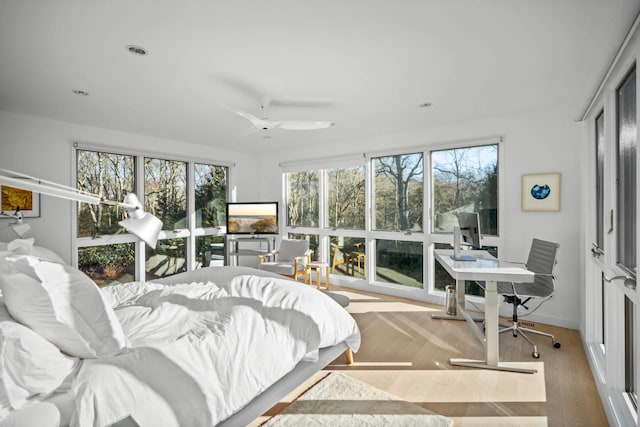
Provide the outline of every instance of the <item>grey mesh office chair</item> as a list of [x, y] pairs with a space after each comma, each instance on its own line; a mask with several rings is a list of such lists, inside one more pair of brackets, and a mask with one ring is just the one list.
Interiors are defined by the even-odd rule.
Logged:
[[542, 335], [551, 338], [554, 348], [560, 348], [560, 343], [556, 341], [554, 335], [520, 326], [517, 313], [518, 305], [528, 309], [526, 305], [531, 299], [543, 299], [540, 304], [551, 298], [555, 289], [555, 278], [553, 274], [559, 244], [537, 239], [533, 239], [526, 264], [527, 269], [535, 273], [534, 283], [522, 283], [498, 282], [497, 287], [498, 294], [503, 295], [505, 301], [513, 305], [512, 325], [504, 328], [498, 332], [502, 333], [512, 331], [514, 337], [520, 335], [533, 346], [533, 358], [539, 358], [539, 353], [536, 344], [524, 332]]

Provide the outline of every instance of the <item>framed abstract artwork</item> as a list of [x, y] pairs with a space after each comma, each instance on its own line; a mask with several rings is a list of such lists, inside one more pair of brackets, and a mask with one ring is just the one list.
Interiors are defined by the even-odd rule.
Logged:
[[543, 174], [526, 174], [522, 175], [522, 179], [521, 202], [523, 211], [560, 211], [560, 173], [545, 173]]
[[22, 213], [23, 217], [40, 217], [40, 194], [31, 191], [4, 185], [0, 186], [0, 210], [5, 212], [12, 213], [18, 210]]

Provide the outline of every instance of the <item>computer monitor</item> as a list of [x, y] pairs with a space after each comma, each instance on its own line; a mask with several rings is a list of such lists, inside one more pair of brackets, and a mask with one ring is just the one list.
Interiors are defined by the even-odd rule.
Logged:
[[460, 252], [462, 244], [468, 245], [475, 249], [481, 249], [482, 246], [480, 241], [481, 239], [479, 214], [475, 212], [461, 212], [457, 214], [458, 226], [454, 228], [454, 252], [453, 259], [463, 261], [475, 261], [475, 257], [468, 255], [461, 255]]

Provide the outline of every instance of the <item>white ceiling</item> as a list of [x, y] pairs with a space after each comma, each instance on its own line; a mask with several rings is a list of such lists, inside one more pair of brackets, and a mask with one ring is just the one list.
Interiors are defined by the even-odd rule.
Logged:
[[[354, 139], [560, 105], [575, 106], [576, 116], [589, 98], [640, 9], [639, 0], [326, 0], [313, 2], [298, 0], [184, 0], [102, 0], [0, 0], [0, 109], [72, 122], [191, 142], [255, 152]], [[274, 101], [270, 111], [270, 119], [329, 120], [337, 124], [330, 129], [310, 131], [270, 131], [266, 140], [261, 133], [240, 137], [249, 127], [249, 122], [221, 107], [223, 102], [259, 116], [259, 97], [269, 95]], [[125, 48], [133, 43], [149, 50], [147, 57], [132, 56]], [[86, 98], [72, 94], [73, 88], [90, 92]], [[424, 101], [434, 104], [429, 108], [419, 108]]]

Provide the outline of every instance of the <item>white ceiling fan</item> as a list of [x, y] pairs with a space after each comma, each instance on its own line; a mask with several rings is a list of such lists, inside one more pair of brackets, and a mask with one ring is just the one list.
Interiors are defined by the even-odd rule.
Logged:
[[261, 130], [281, 129], [288, 130], [313, 130], [329, 128], [336, 123], [328, 121], [300, 120], [269, 120], [268, 111], [272, 100], [266, 96], [262, 96], [260, 102], [260, 107], [262, 111], [262, 117], [260, 118], [254, 115], [234, 107], [224, 104], [222, 105], [229, 110], [248, 120], [252, 125], [252, 133]]

